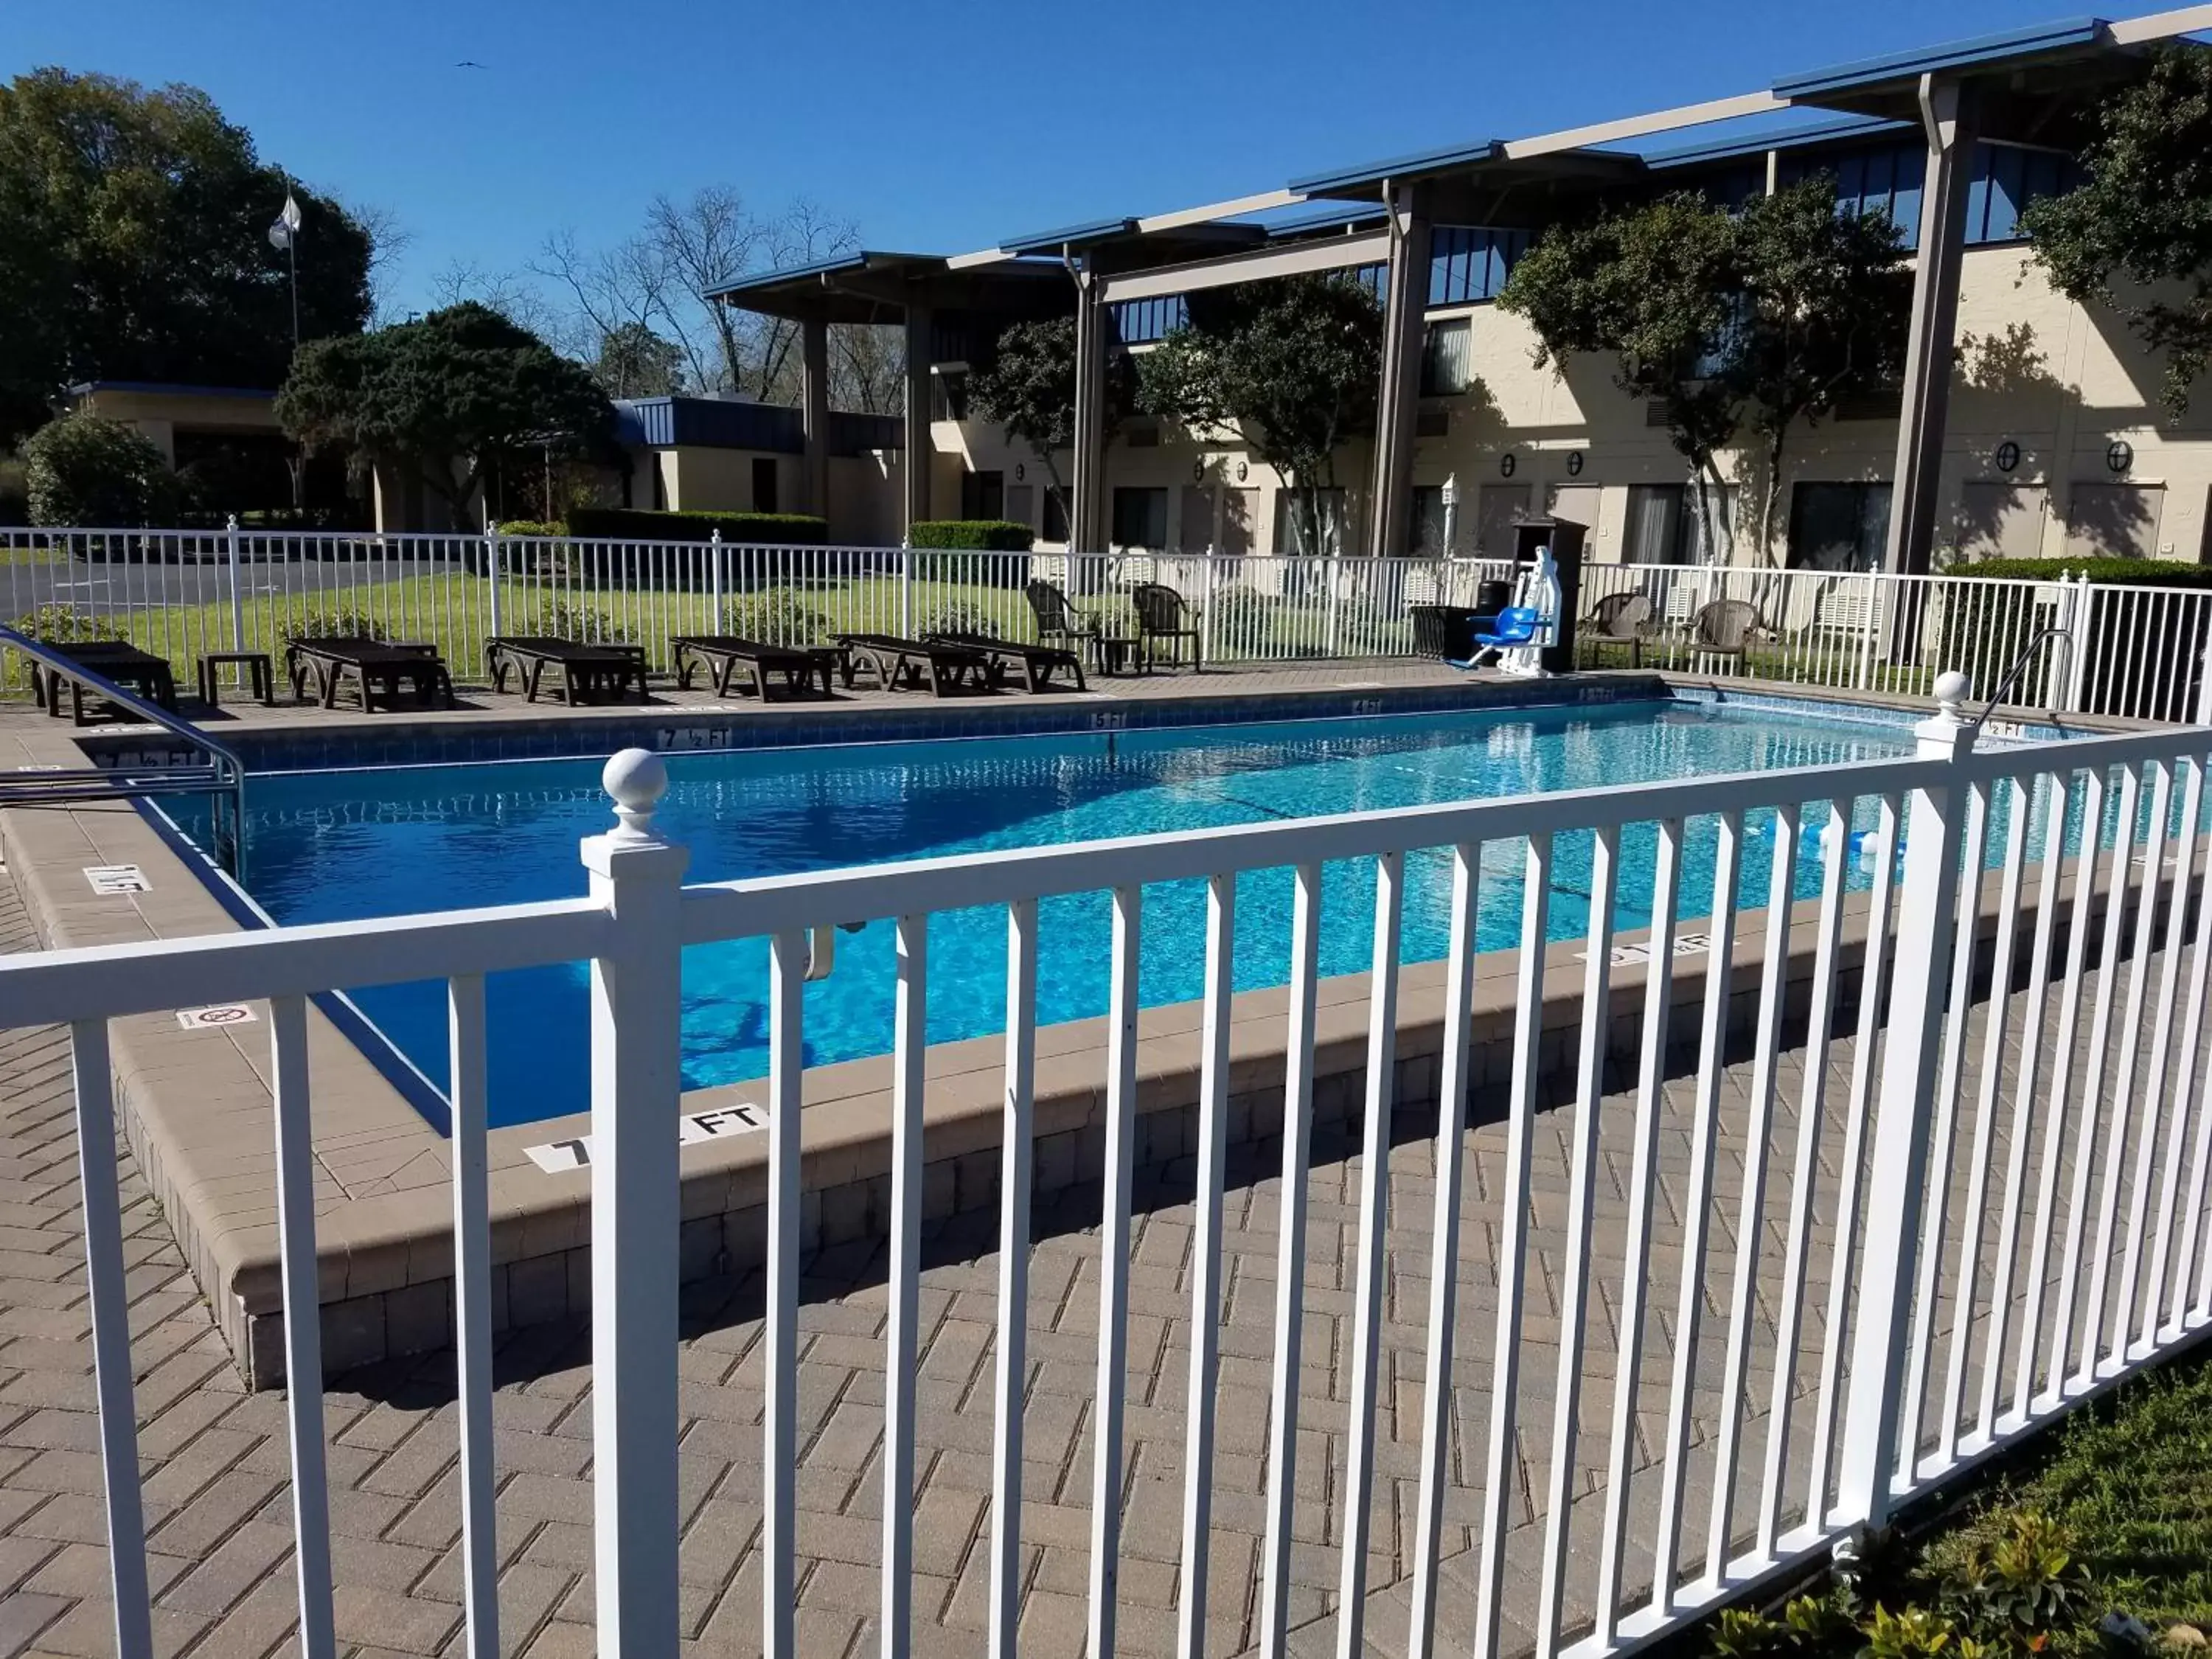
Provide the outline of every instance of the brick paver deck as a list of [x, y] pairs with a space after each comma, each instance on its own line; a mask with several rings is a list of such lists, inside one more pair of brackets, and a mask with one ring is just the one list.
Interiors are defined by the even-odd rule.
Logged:
[[[22, 1652], [104, 1656], [111, 1641], [65, 1033], [52, 1029], [0, 1034], [0, 1659]], [[164, 1653], [254, 1659], [287, 1647], [295, 1613], [282, 1398], [245, 1394], [157, 1210], [126, 1161], [125, 1209], [157, 1644]], [[338, 1640], [354, 1655], [454, 1653], [460, 1639], [457, 1426], [449, 1355], [350, 1375], [327, 1394]], [[884, 1296], [879, 1246], [828, 1249], [806, 1267], [799, 1405], [799, 1647], [809, 1656], [872, 1652], [878, 1580]], [[935, 1228], [923, 1279], [915, 1601], [920, 1654], [975, 1654], [986, 1617], [995, 1267], [991, 1222], [969, 1217]], [[501, 1341], [496, 1407], [503, 1650], [557, 1657], [592, 1652], [589, 1330], [574, 1324], [524, 1329]], [[758, 1280], [689, 1286], [682, 1363], [682, 1632], [717, 1656], [758, 1650], [761, 1365]], [[1024, 1651], [1079, 1653], [1086, 1579], [1097, 1281], [1096, 1198], [1047, 1219], [1031, 1264], [1024, 1484]], [[1186, 1167], [1158, 1174], [1139, 1194], [1132, 1272], [1122, 1643], [1133, 1655], [1170, 1652], [1178, 1576], [1192, 1176]], [[1273, 1341], [1278, 1152], [1266, 1145], [1231, 1159], [1207, 1651], [1242, 1653], [1254, 1640]], [[1358, 1160], [1346, 1145], [1316, 1145], [1311, 1182], [1292, 1650], [1318, 1653], [1333, 1641], [1358, 1221]], [[1402, 1121], [1390, 1169], [1389, 1261], [1370, 1569], [1370, 1651], [1403, 1650], [1426, 1316], [1432, 1125]], [[1534, 1601], [1536, 1518], [1550, 1452], [1572, 1109], [1554, 1101], [1535, 1122], [1532, 1245], [1508, 1583], [1507, 1652], [1525, 1645]], [[1468, 1165], [1442, 1621], [1448, 1639], [1473, 1624], [1471, 1545], [1486, 1430], [1503, 1127], [1484, 1108], [1462, 1144]], [[1569, 1603], [1586, 1613], [1610, 1413], [1629, 1174], [1629, 1097], [1604, 1100]], [[1692, 1102], [1686, 1059], [1668, 1089], [1645, 1358], [1631, 1536], [1648, 1546], [1674, 1320]], [[1739, 1060], [1726, 1075], [1696, 1398], [1700, 1443], [1713, 1428], [1735, 1241], [1749, 1066]], [[1766, 1401], [1802, 1060], [1781, 1066], [1752, 1380], [1753, 1400]], [[1804, 1353], [1819, 1350], [1848, 1040], [1833, 1048]], [[0, 950], [34, 945], [15, 892], [0, 878]], [[1693, 1455], [1684, 1534], [1703, 1537], [1710, 1474]], [[1753, 1421], [1745, 1443], [1750, 1497], [1765, 1428]]]

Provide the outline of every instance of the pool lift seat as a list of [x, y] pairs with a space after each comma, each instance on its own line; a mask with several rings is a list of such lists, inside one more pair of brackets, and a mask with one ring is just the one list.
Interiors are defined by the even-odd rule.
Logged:
[[1493, 659], [1502, 672], [1520, 678], [1544, 678], [1548, 674], [1542, 665], [1542, 651], [1557, 641], [1562, 593], [1555, 564], [1548, 548], [1538, 548], [1534, 563], [1523, 571], [1516, 583], [1513, 603], [1499, 612], [1490, 630], [1474, 635], [1475, 653], [1467, 660], [1450, 662], [1450, 666], [1470, 671], [1488, 665]]

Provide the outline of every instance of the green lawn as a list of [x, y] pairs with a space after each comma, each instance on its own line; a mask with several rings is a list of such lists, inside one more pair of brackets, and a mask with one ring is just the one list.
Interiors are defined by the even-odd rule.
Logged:
[[[482, 640], [491, 632], [624, 639], [647, 645], [657, 667], [670, 667], [666, 642], [670, 635], [721, 631], [782, 643], [822, 642], [836, 632], [958, 630], [1030, 639], [1036, 632], [1029, 604], [1019, 588], [878, 576], [775, 585], [724, 593], [718, 627], [714, 596], [702, 591], [515, 580], [504, 586], [495, 630], [487, 583], [479, 576], [456, 574], [407, 577], [310, 594], [249, 592], [236, 611], [228, 598], [150, 609], [88, 624], [64, 606], [27, 621], [46, 637], [124, 637], [176, 663], [181, 678], [204, 652], [230, 649], [237, 635], [247, 648], [281, 652], [284, 641], [301, 634], [373, 630], [386, 637], [434, 643], [459, 678], [482, 678]], [[1217, 616], [1210, 657], [1215, 660], [1323, 653], [1328, 623], [1323, 609], [1237, 594], [1228, 599]], [[1340, 654], [1404, 649], [1404, 642], [1370, 620], [1347, 614], [1337, 619]], [[1079, 609], [1111, 634], [1132, 632], [1134, 621], [1122, 596], [1102, 595], [1079, 600]], [[271, 586], [285, 574], [275, 568], [248, 566], [247, 587]]]
[[2133, 1615], [2158, 1635], [2179, 1622], [2212, 1633], [2212, 1355], [2201, 1348], [2188, 1358], [2136, 1378], [2065, 1422], [2041, 1452], [1978, 1501], [1967, 1522], [1935, 1538], [1925, 1551], [1923, 1571], [1931, 1577], [1954, 1577], [1976, 1553], [2012, 1531], [2023, 1514], [2041, 1514], [2070, 1534], [2073, 1559], [2087, 1580], [2087, 1593], [2075, 1597], [2051, 1634], [2061, 1650], [2085, 1654], [2103, 1646], [2096, 1626], [2108, 1611]]

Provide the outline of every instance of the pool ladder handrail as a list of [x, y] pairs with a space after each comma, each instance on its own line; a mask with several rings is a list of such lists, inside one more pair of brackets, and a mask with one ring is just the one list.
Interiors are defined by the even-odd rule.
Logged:
[[[0, 806], [41, 806], [185, 793], [205, 793], [210, 799], [217, 855], [235, 875], [243, 828], [243, 761], [234, 750], [184, 718], [118, 685], [56, 647], [0, 623], [0, 643], [47, 667], [52, 674], [76, 683], [144, 723], [149, 723], [199, 749], [209, 759], [202, 766], [102, 767], [0, 773]], [[226, 836], [222, 804], [227, 796], [230, 804], [230, 831]]]
[[1978, 733], [1994, 711], [2014, 689], [2038, 649], [2049, 640], [2058, 639], [2068, 653], [2067, 663], [2075, 645], [2071, 629], [2063, 625], [2046, 625], [2036, 633], [2017, 655], [2004, 675], [2000, 678], [1996, 690], [1976, 716], [1966, 724]]

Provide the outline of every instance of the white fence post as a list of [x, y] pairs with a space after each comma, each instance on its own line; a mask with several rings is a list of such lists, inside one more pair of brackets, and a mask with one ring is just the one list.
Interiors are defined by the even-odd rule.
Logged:
[[616, 943], [591, 965], [592, 1273], [597, 1651], [609, 1659], [637, 1659], [675, 1652], [678, 1636], [678, 1295], [680, 1198], [680, 961], [678, 921], [687, 853], [654, 833], [651, 818], [667, 783], [665, 763], [650, 751], [627, 749], [609, 760], [602, 776], [620, 826], [580, 844], [592, 897], [607, 907], [616, 923]]
[[[1899, 1419], [1906, 1367], [1933, 1104], [1959, 884], [1964, 813], [1960, 791], [1947, 781], [1913, 789], [1908, 800], [1899, 914], [1915, 921], [1899, 929], [1875, 1120], [1875, 1140], [1868, 1189], [1892, 1208], [1884, 1224], [1866, 1229], [1860, 1266], [1838, 1486], [1839, 1522], [1865, 1533], [1879, 1533], [1887, 1525], [1899, 1444]], [[1975, 732], [1960, 716], [1972, 685], [1964, 674], [1949, 671], [1937, 678], [1938, 714], [1914, 727], [1921, 758], [1957, 761], [1971, 749]], [[1905, 1444], [1917, 1446], [1917, 1424]], [[1863, 987], [1861, 995], [1877, 995], [1878, 987]]]
[[1327, 584], [1325, 655], [1331, 659], [1338, 658], [1340, 632], [1339, 559], [1337, 555], [1330, 554], [1322, 562]]
[[488, 520], [484, 530], [486, 579], [488, 583], [488, 600], [489, 635], [496, 636], [504, 631], [502, 627], [500, 568], [501, 556], [500, 538], [496, 526]]
[[2070, 713], [2085, 713], [2087, 667], [2092, 629], [2093, 587], [2086, 570], [2076, 576], [2070, 588], [2071, 600], [2068, 615], [2069, 639], [2067, 692], [2062, 711]]
[[725, 550], [720, 532], [718, 526], [710, 533], [709, 572], [712, 631], [719, 635], [726, 632], [724, 597], [725, 588]]
[[914, 552], [909, 544], [901, 547], [898, 550], [900, 574], [900, 617], [898, 632], [904, 638], [913, 637], [913, 607]]
[[232, 626], [232, 650], [245, 651], [244, 612], [241, 583], [241, 552], [239, 521], [235, 514], [230, 514], [227, 521], [227, 557], [230, 589], [230, 603]]

